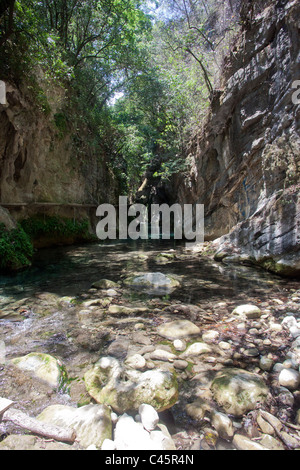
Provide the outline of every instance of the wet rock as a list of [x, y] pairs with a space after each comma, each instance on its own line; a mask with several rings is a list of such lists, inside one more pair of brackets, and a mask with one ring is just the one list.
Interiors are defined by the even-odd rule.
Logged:
[[177, 321], [170, 322], [159, 326], [157, 330], [158, 334], [163, 337], [170, 340], [182, 339], [186, 339], [192, 336], [198, 335], [200, 332], [200, 328], [193, 323], [188, 320], [175, 320]]
[[129, 340], [123, 337], [119, 337], [110, 344], [107, 350], [107, 355], [115, 357], [119, 359], [124, 359], [127, 355], [130, 344]]
[[92, 369], [87, 372], [84, 377], [86, 386], [88, 392], [97, 403], [110, 405], [117, 413], [124, 413], [130, 410], [138, 410], [141, 404], [148, 404], [154, 407], [158, 411], [162, 411], [173, 406], [178, 397], [178, 385], [174, 374], [168, 371], [156, 370], [152, 370], [144, 372], [132, 371], [123, 368], [117, 359], [110, 357], [102, 357], [95, 365]]
[[24, 316], [22, 316], [19, 312], [11, 310], [0, 310], [0, 321], [3, 320], [13, 322], [20, 322], [24, 321]]
[[269, 392], [268, 388], [262, 379], [257, 375], [241, 369], [231, 368], [227, 368], [218, 373], [210, 386], [215, 400], [225, 410], [227, 414], [231, 414], [238, 417], [243, 415], [249, 411], [254, 410], [258, 403], [263, 404], [266, 400]]
[[46, 423], [56, 425], [68, 429], [74, 429], [76, 432], [76, 439], [84, 449], [92, 445], [94, 445], [100, 449], [105, 439], [111, 439], [112, 435], [112, 425], [110, 413], [110, 409], [106, 406], [102, 405], [89, 405], [79, 408], [74, 408], [69, 406], [59, 405], [55, 405], [47, 408], [37, 417], [38, 420]]
[[153, 360], [157, 360], [161, 361], [172, 362], [177, 359], [177, 356], [174, 354], [165, 350], [161, 349], [155, 349], [155, 351], [151, 352], [150, 355], [150, 359]]
[[37, 378], [45, 382], [50, 386], [56, 389], [62, 388], [67, 379], [67, 375], [65, 370], [63, 366], [60, 361], [53, 357], [47, 354], [39, 353], [32, 353], [28, 355], [10, 360], [15, 366], [22, 370], [30, 373]]

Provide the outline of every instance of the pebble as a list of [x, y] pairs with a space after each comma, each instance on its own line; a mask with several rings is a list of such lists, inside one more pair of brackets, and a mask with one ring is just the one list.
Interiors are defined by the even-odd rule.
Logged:
[[157, 349], [151, 353], [150, 354], [149, 358], [152, 360], [156, 360], [168, 362], [173, 362], [177, 357], [176, 355], [172, 353], [162, 349]]
[[218, 331], [214, 330], [210, 330], [206, 332], [202, 335], [202, 340], [205, 342], [212, 342], [216, 340], [217, 340], [220, 335]]
[[218, 343], [218, 346], [223, 350], [230, 350], [232, 348], [231, 344], [227, 342], [221, 341], [222, 342]]
[[188, 366], [189, 365], [187, 361], [183, 360], [175, 360], [173, 364], [175, 368], [181, 370], [185, 370]]
[[141, 370], [145, 368], [146, 364], [146, 361], [144, 357], [139, 354], [135, 354], [133, 355], [128, 357], [125, 361], [125, 363], [127, 366], [137, 370]]
[[189, 346], [185, 352], [180, 356], [182, 357], [184, 357], [195, 356], [210, 353], [212, 352], [212, 350], [210, 346], [205, 343], [200, 343], [196, 342]]
[[274, 365], [274, 363], [273, 359], [267, 358], [269, 357], [262, 356], [260, 359], [259, 365], [262, 370], [267, 371], [271, 371]]
[[182, 340], [178, 339], [176, 340], [174, 340], [173, 345], [176, 350], [180, 352], [181, 352], [185, 351], [186, 347], [186, 342]]

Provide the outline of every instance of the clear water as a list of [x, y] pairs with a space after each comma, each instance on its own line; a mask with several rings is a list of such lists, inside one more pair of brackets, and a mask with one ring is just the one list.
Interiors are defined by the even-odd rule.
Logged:
[[[170, 299], [188, 303], [200, 303], [204, 301], [240, 300], [250, 297], [257, 296], [262, 301], [268, 298], [268, 294], [277, 290], [282, 293], [292, 282], [258, 269], [240, 266], [227, 266], [185, 251], [184, 245], [173, 242], [157, 241], [146, 242], [131, 242], [62, 247], [41, 250], [36, 254], [31, 268], [12, 276], [0, 276], [0, 309], [7, 306], [14, 301], [44, 292], [51, 293], [61, 296], [80, 296], [88, 291], [93, 282], [103, 278], [119, 281], [132, 273], [139, 273], [158, 272], [179, 276], [182, 285], [171, 294]], [[176, 253], [176, 259], [170, 259], [168, 263], [162, 264], [157, 257], [163, 252]]]

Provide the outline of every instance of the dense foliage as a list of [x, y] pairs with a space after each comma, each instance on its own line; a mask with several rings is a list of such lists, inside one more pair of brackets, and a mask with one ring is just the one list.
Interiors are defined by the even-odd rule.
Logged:
[[11, 271], [19, 269], [30, 265], [31, 259], [33, 255], [33, 246], [31, 242], [30, 238], [21, 227], [11, 230], [6, 230], [4, 224], [0, 224], [0, 270], [4, 270]]
[[61, 238], [66, 237], [80, 237], [83, 239], [90, 239], [91, 237], [89, 233], [89, 224], [87, 220], [78, 221], [54, 216], [50, 217], [41, 215], [26, 219], [21, 222], [22, 229], [29, 236], [31, 240], [38, 240], [42, 237], [48, 237], [52, 238], [59, 237]]
[[[118, 178], [121, 192], [133, 194], [138, 188], [145, 171], [151, 164], [158, 178], [168, 178], [171, 174], [186, 169], [185, 146], [192, 133], [197, 130], [207, 110], [215, 88], [219, 86], [218, 77], [224, 56], [237, 29], [237, 14], [240, 0], [162, 0], [158, 2], [147, 0], [24, 0], [2, 0], [0, 8], [0, 50], [1, 78], [29, 84], [36, 98], [36, 102], [43, 112], [50, 113], [46, 90], [50, 92], [54, 83], [66, 89], [69, 100], [62, 110], [55, 115], [54, 120], [60, 136], [68, 131], [68, 123], [74, 123], [74, 141], [80, 158], [87, 158], [91, 146], [110, 167]], [[82, 141], [82, 130], [85, 126], [89, 131], [88, 143]]]

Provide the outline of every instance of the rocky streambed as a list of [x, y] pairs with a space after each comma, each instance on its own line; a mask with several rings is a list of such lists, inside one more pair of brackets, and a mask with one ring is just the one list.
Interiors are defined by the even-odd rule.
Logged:
[[42, 423], [75, 430], [77, 437], [75, 443], [56, 442], [28, 432], [5, 417], [0, 425], [1, 449], [207, 450], [262, 450], [266, 449], [287, 450], [300, 448], [300, 293], [298, 280], [286, 280], [246, 267], [223, 266], [200, 253], [187, 252], [184, 248], [157, 243], [144, 245], [91, 246], [53, 249], [40, 253], [32, 269], [13, 278], [1, 278], [0, 305], [0, 377], [1, 397], [14, 401], [13, 407]]

